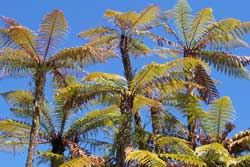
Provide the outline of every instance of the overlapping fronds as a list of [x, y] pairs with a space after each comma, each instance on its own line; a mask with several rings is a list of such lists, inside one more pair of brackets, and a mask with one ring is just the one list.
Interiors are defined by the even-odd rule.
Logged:
[[177, 154], [170, 154], [164, 153], [166, 154], [160, 154], [159, 156], [162, 158], [174, 160], [185, 163], [187, 164], [196, 166], [201, 167], [205, 167], [207, 166], [206, 163], [199, 158], [194, 155], [192, 156], [193, 155]]
[[52, 57], [48, 59], [48, 64], [52, 66], [61, 67], [63, 67], [64, 63], [74, 62], [78, 62], [83, 65], [86, 65], [99, 62], [104, 62], [105, 59], [112, 57], [114, 57], [114, 55], [112, 51], [98, 48], [88, 45], [84, 46], [82, 46], [74, 48], [67, 48], [62, 50], [58, 53], [56, 54]]
[[[183, 58], [162, 64], [152, 63], [150, 64], [145, 66], [134, 78], [131, 83], [131, 88], [135, 89], [134, 90], [134, 91], [139, 88], [140, 89], [143, 85], [144, 84], [148, 82], [152, 82], [156, 77], [167, 76], [171, 75], [169, 74], [172, 73], [176, 73], [175, 77], [174, 75], [173, 77], [177, 79], [184, 79], [184, 73], [180, 73], [184, 70], [183, 69], [186, 71], [189, 71], [193, 69], [198, 65], [202, 65], [205, 69], [208, 69], [207, 65], [201, 61], [197, 59], [187, 58]], [[179, 75], [178, 77], [178, 73], [183, 75]]]
[[126, 12], [124, 13], [112, 10], [107, 10], [104, 15], [107, 18], [112, 18], [116, 25], [123, 30], [134, 30], [146, 25], [150, 23], [157, 18], [158, 12], [159, 12], [159, 8], [155, 5], [151, 5], [146, 8], [138, 14], [134, 12]]
[[248, 71], [243, 67], [249, 65], [250, 60], [249, 59], [248, 57], [244, 56], [235, 56], [235, 55], [222, 52], [214, 51], [202, 51], [198, 53], [198, 57], [204, 61], [208, 63], [213, 66], [217, 71], [222, 72], [232, 77], [243, 78], [249, 78], [249, 76]]
[[176, 5], [173, 11], [173, 16], [175, 19], [175, 23], [179, 34], [181, 34], [182, 39], [185, 44], [188, 45], [188, 32], [190, 29], [192, 21], [191, 18], [192, 20], [191, 12], [191, 8], [188, 3], [187, 0], [179, 0]]
[[39, 57], [36, 55], [38, 55], [36, 50], [37, 46], [37, 36], [32, 32], [28, 29], [22, 26], [12, 26], [9, 31], [9, 34], [11, 38], [16, 44], [27, 52], [34, 60], [38, 61]]
[[231, 160], [227, 161], [227, 166], [230, 167], [248, 167], [250, 164], [250, 155], [248, 154], [242, 156], [235, 158], [234, 158]]
[[166, 162], [160, 158], [159, 158], [157, 154], [149, 152], [150, 151], [142, 150], [135, 150], [137, 151], [132, 151], [126, 158], [127, 163], [133, 165], [133, 164], [137, 164], [142, 165], [148, 167], [164, 167], [166, 166]]
[[194, 155], [194, 152], [187, 141], [183, 139], [175, 137], [164, 136], [160, 137], [159, 137], [155, 139], [156, 145], [157, 145], [161, 148], [167, 147], [165, 148], [170, 148], [167, 152], [173, 153], [184, 154], [190, 155]]
[[4, 16], [0, 16], [0, 19], [3, 21], [5, 28], [9, 29], [7, 28], [10, 28], [12, 26], [19, 26], [20, 25], [15, 19], [8, 17]]
[[212, 13], [212, 9], [210, 8], [206, 8], [198, 12], [192, 21], [192, 22], [190, 30], [187, 35], [190, 47], [191, 45], [192, 47], [192, 42], [196, 42], [206, 33], [209, 26], [214, 20], [213, 14]]
[[26, 76], [30, 74], [32, 74], [31, 73], [35, 66], [33, 59], [24, 51], [22, 50], [15, 50], [10, 48], [6, 48], [0, 51], [0, 68], [7, 76], [18, 77]]
[[139, 94], [135, 96], [133, 103], [133, 112], [138, 112], [140, 108], [147, 107], [153, 107], [158, 110], [161, 111], [163, 110], [163, 105], [159, 102], [151, 98], [146, 97], [142, 95]]
[[234, 109], [230, 98], [226, 96], [214, 101], [215, 102], [211, 104], [210, 107], [209, 111], [207, 113], [207, 117], [205, 118], [204, 119], [206, 126], [207, 131], [208, 131], [215, 140], [219, 142], [222, 136], [223, 131], [226, 123], [231, 122], [234, 120]]
[[66, 136], [71, 136], [75, 134], [87, 134], [89, 131], [99, 129], [97, 128], [106, 127], [112, 127], [117, 119], [119, 119], [120, 114], [119, 110], [120, 111], [119, 107], [115, 105], [114, 105], [107, 108], [101, 110], [97, 110], [87, 113], [84, 117], [77, 120], [70, 126], [66, 133]]
[[58, 91], [56, 96], [55, 99], [57, 103], [58, 109], [59, 110], [66, 112], [70, 110], [74, 110], [77, 109], [91, 100], [92, 100], [98, 97], [99, 96], [101, 96], [106, 93], [115, 93], [121, 91], [116, 89], [118, 88], [110, 86], [98, 84], [96, 85], [77, 84], [73, 84], [69, 86]]
[[151, 52], [150, 48], [141, 41], [137, 39], [133, 38], [135, 39], [132, 39], [130, 51], [131, 54], [135, 56], [145, 55], [150, 53]]
[[83, 157], [77, 158], [73, 158], [73, 159], [68, 161], [58, 167], [80, 167], [78, 166], [85, 167], [91, 167], [92, 165], [91, 159], [89, 157], [85, 156]]
[[51, 51], [55, 51], [57, 45], [61, 43], [62, 43], [65, 38], [66, 34], [68, 30], [68, 26], [65, 18], [63, 12], [58, 10], [54, 10], [45, 17], [42, 22], [40, 26], [38, 42], [39, 42], [39, 51], [42, 56], [46, 57]]

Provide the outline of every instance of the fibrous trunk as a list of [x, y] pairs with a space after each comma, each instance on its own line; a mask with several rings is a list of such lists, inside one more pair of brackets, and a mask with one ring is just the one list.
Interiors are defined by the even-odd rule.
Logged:
[[35, 81], [35, 90], [34, 95], [35, 93], [34, 104], [34, 108], [33, 112], [32, 125], [30, 133], [30, 138], [28, 150], [28, 154], [26, 162], [26, 167], [33, 167], [34, 157], [36, 144], [36, 140], [39, 133], [40, 119], [40, 114], [43, 106], [44, 100], [44, 91], [45, 81], [46, 77], [44, 73], [36, 73], [34, 77]]

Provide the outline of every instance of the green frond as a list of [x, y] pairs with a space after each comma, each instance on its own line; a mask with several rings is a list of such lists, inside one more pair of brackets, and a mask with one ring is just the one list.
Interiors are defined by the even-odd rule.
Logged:
[[54, 153], [50, 151], [43, 152], [39, 151], [38, 153], [40, 157], [41, 156], [51, 159], [51, 158], [59, 160], [64, 159], [64, 156], [59, 154]]
[[190, 155], [194, 155], [194, 152], [187, 141], [183, 139], [175, 137], [164, 136], [156, 138], [155, 142], [157, 143], [155, 144], [162, 148], [165, 147], [169, 148], [168, 152], [172, 153], [183, 154]]
[[227, 161], [227, 167], [246, 167], [250, 165], [250, 155], [248, 154], [244, 155], [243, 155], [239, 157], [233, 159], [229, 161]]
[[25, 51], [21, 50], [15, 50], [10, 48], [6, 48], [0, 51], [0, 68], [7, 76], [18, 77], [24, 77], [31, 74], [31, 73], [35, 66], [35, 62], [33, 60]]
[[104, 35], [107, 36], [105, 35], [110, 34], [117, 33], [116, 30], [106, 27], [101, 26], [97, 28], [94, 28], [84, 31], [80, 33], [79, 34], [78, 36], [83, 38], [92, 40], [102, 36]]
[[45, 17], [42, 21], [41, 26], [40, 24], [38, 43], [39, 41], [39, 51], [42, 56], [46, 57], [50, 52], [54, 50], [58, 44], [64, 40], [68, 30], [68, 27], [67, 22], [62, 11], [56, 10], [54, 10]]
[[241, 39], [245, 37], [244, 36], [250, 32], [250, 22], [241, 22], [241, 23], [237, 25], [234, 29], [232, 33], [233, 33], [238, 37]]
[[120, 115], [120, 110], [118, 106], [116, 105], [114, 105], [107, 108], [100, 110], [95, 110], [86, 114], [84, 117], [77, 120], [70, 126], [66, 133], [66, 136], [71, 136], [75, 134], [86, 134], [90, 131], [93, 130], [97, 130], [104, 127], [113, 127], [114, 124], [117, 119], [119, 119]]
[[197, 13], [195, 17], [193, 18], [190, 30], [187, 35], [188, 39], [188, 41], [191, 43], [188, 45], [192, 46], [194, 41], [195, 42], [198, 41], [207, 31], [208, 28], [211, 23], [213, 23], [214, 19], [211, 8], [205, 8]]
[[206, 167], [207, 165], [206, 163], [199, 158], [193, 155], [194, 156], [189, 155], [175, 154], [160, 154], [159, 156], [162, 158], [167, 159], [171, 159], [176, 161], [183, 162], [187, 164], [196, 166], [201, 167]]
[[208, 112], [207, 113], [207, 117], [205, 118], [204, 119], [206, 123], [206, 126], [207, 130], [216, 141], [220, 141], [220, 140], [222, 136], [221, 136], [225, 127], [225, 124], [234, 120], [234, 109], [230, 98], [228, 97], [223, 97], [219, 99], [214, 101], [214, 103], [210, 105], [210, 108]]
[[84, 167], [92, 167], [92, 163], [90, 158], [86, 156], [78, 158], [73, 158], [73, 159], [68, 161], [58, 167], [81, 167], [79, 166]]
[[164, 110], [161, 108], [163, 108], [162, 104], [159, 102], [151, 98], [146, 97], [142, 95], [139, 94], [135, 96], [133, 103], [133, 112], [138, 112], [139, 110], [140, 109], [144, 107], [153, 107], [160, 111], [160, 110]]
[[[145, 66], [134, 78], [131, 82], [131, 87], [135, 93], [138, 90], [136, 89], [141, 89], [144, 84], [149, 83], [155, 80], [157, 76], [158, 77], [164, 76], [168, 76], [171, 74], [169, 73], [174, 73], [178, 74], [178, 73], [182, 74], [183, 69], [186, 71], [190, 71], [190, 70], [195, 68], [197, 65], [201, 65], [205, 68], [208, 69], [207, 65], [205, 64], [201, 61], [197, 59], [187, 58], [182, 58], [163, 64], [152, 63], [150, 64]], [[173, 76], [177, 79], [182, 79], [185, 77], [182, 75], [178, 76]]]
[[217, 143], [213, 143], [205, 145], [198, 147], [196, 147], [195, 152], [197, 156], [206, 162], [208, 166], [211, 165], [215, 166], [220, 164], [220, 165], [224, 164], [225, 166], [226, 162], [227, 162], [231, 160], [232, 158], [229, 154], [227, 150], [221, 144]]
[[9, 31], [9, 34], [11, 38], [16, 44], [27, 52], [34, 60], [39, 61], [36, 59], [39, 59], [36, 49], [37, 47], [37, 36], [32, 32], [28, 29], [24, 27], [20, 26], [12, 26]]
[[246, 78], [250, 78], [249, 77], [248, 71], [244, 68], [244, 66], [249, 64], [249, 58], [245, 56], [235, 56], [235, 55], [222, 52], [214, 51], [201, 51], [197, 54], [199, 55], [198, 57], [202, 59], [204, 61], [214, 66], [214, 67], [217, 71], [222, 72], [232, 77]]
[[32, 118], [33, 109], [32, 111], [33, 105], [33, 100], [34, 98], [32, 92], [28, 91], [18, 90], [20, 91], [15, 91], [4, 93], [2, 93], [2, 96], [9, 102], [11, 106], [10, 110], [16, 115], [20, 117], [26, 117], [27, 119], [27, 115], [30, 118]]
[[182, 37], [185, 44], [188, 45], [188, 33], [191, 27], [192, 20], [190, 19], [192, 18], [191, 13], [191, 7], [189, 5], [187, 0], [178, 0], [178, 1], [175, 7], [174, 6], [173, 14], [175, 19], [175, 23], [179, 34], [181, 34]]
[[4, 120], [1, 120], [0, 123], [0, 132], [4, 133], [5, 134], [9, 134], [7, 133], [14, 134], [18, 137], [18, 135], [25, 135], [29, 136], [29, 132], [30, 132], [31, 125], [27, 124], [27, 123], [14, 120], [8, 119]]
[[139, 56], [149, 54], [151, 50], [150, 49], [150, 48], [139, 40], [137, 39], [132, 39], [130, 53], [134, 55], [135, 56]]
[[55, 99], [57, 104], [58, 110], [66, 112], [77, 109], [91, 100], [95, 99], [99, 96], [101, 96], [108, 93], [108, 94], [119, 93], [120, 91], [120, 89], [118, 89], [115, 87], [107, 85], [103, 85], [99, 84], [95, 85], [77, 84], [73, 84], [65, 88], [59, 90], [56, 95]]
[[103, 62], [108, 58], [114, 57], [114, 54], [109, 50], [102, 49], [94, 47], [89, 45], [86, 45], [84, 46], [72, 48], [67, 48], [62, 50], [58, 53], [52, 57], [49, 58], [48, 61], [49, 66], [54, 67], [54, 66], [59, 67], [64, 67], [64, 64], [66, 63], [73, 62], [71, 63], [77, 62], [81, 64], [82, 65], [87, 65], [100, 62]]
[[129, 164], [134, 164], [134, 163], [148, 167], [166, 167], [166, 162], [160, 158], [159, 158], [157, 154], [149, 152], [150, 151], [142, 150], [138, 150], [130, 152], [126, 158], [126, 162]]

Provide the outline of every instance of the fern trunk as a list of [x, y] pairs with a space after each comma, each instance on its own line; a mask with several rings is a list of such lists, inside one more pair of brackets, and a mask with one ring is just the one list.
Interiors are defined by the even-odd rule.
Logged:
[[161, 127], [159, 119], [160, 119], [160, 112], [156, 109], [153, 107], [152, 106], [150, 110], [151, 110], [152, 129], [153, 133], [153, 134], [157, 135], [161, 133], [160, 132]]
[[[52, 142], [52, 153], [59, 154], [57, 155], [62, 155], [63, 157], [65, 149], [65, 145], [63, 139], [61, 137], [57, 137], [53, 139]], [[51, 160], [51, 167], [57, 167], [64, 163], [64, 159], [62, 158], [53, 157]]]
[[133, 101], [133, 97], [125, 95], [124, 95], [121, 100], [120, 109], [123, 116], [122, 122], [119, 128], [119, 129], [116, 140], [116, 148], [117, 146], [116, 159], [117, 163], [116, 164], [117, 167], [125, 167], [126, 151], [125, 153], [126, 148], [130, 146], [132, 143], [132, 115]]
[[44, 89], [46, 77], [46, 74], [41, 72], [35, 74], [35, 89], [34, 108], [32, 121], [32, 125], [30, 133], [30, 138], [28, 150], [28, 154], [26, 162], [26, 167], [33, 167], [35, 151], [36, 144], [36, 140], [39, 133], [40, 119], [40, 114], [43, 106], [44, 98]]

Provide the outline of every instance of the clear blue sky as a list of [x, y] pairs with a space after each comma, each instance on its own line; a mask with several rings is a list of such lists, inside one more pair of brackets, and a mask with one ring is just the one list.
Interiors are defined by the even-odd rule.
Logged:
[[[108, 24], [103, 17], [103, 14], [106, 9], [111, 9], [123, 11], [133, 10], [140, 11], [148, 5], [151, 4], [158, 4], [162, 10], [169, 9], [175, 4], [176, 0], [93, 0], [25, 0], [1, 0], [1, 6], [0, 15], [16, 18], [23, 25], [33, 30], [38, 30], [41, 19], [48, 13], [54, 9], [58, 9], [64, 12], [69, 24], [70, 28], [69, 40], [66, 41], [65, 47], [69, 47], [83, 44], [84, 41], [77, 39], [76, 34], [83, 30], [101, 25]], [[250, 103], [250, 81], [242, 80], [234, 80], [217, 73], [213, 73], [214, 78], [215, 78], [223, 83], [219, 87], [219, 89], [221, 96], [227, 95], [231, 97], [235, 108], [237, 112], [236, 131], [243, 130], [250, 127], [249, 107]], [[250, 0], [189, 0], [194, 12], [205, 7], [212, 7], [216, 18], [217, 19], [232, 17], [246, 21], [250, 19], [250, 14], [249, 10]], [[4, 152], [0, 152], [0, 166], [16, 167], [20, 167], [24, 166], [26, 157], [26, 152], [21, 154], [16, 154], [14, 157], [12, 154]], [[30, 88], [28, 81], [20, 80], [11, 80], [9, 79], [0, 81], [0, 92], [24, 88]], [[112, 61], [104, 65], [100, 65], [92, 67], [86, 69], [90, 71], [96, 70], [99, 71], [122, 73], [121, 65], [119, 61]], [[1, 111], [0, 118], [10, 117], [8, 106], [4, 100], [0, 98]], [[134, 61], [134, 65], [139, 68], [143, 65], [154, 60], [151, 58], [145, 58]], [[250, 55], [250, 49], [244, 49], [234, 52], [240, 55]]]

